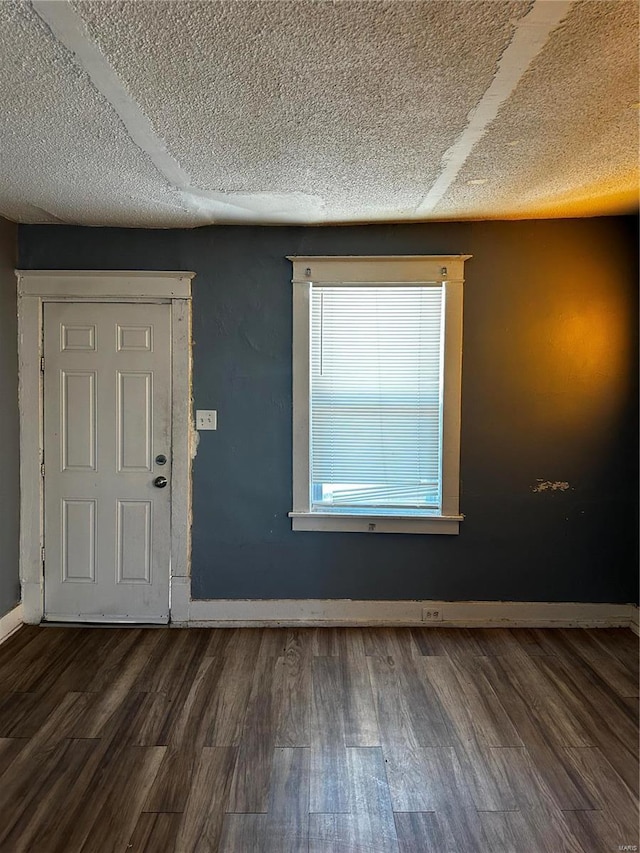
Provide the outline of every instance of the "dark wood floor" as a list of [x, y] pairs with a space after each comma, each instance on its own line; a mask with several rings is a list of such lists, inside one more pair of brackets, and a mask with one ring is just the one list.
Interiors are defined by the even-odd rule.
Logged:
[[630, 630], [384, 629], [97, 629], [24, 627], [0, 647], [0, 851], [8, 853], [139, 853], [209, 853], [430, 853], [545, 853], [615, 851], [638, 843], [638, 644]]

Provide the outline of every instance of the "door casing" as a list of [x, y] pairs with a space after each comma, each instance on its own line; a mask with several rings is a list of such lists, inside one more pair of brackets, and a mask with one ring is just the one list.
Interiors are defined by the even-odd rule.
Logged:
[[172, 397], [171, 401], [172, 471], [170, 584], [170, 622], [187, 622], [190, 595], [191, 461], [194, 431], [191, 410], [191, 282], [194, 272], [86, 271], [16, 270], [18, 293], [18, 351], [19, 373], [20, 463], [20, 574], [24, 623], [39, 624], [44, 613], [43, 520], [44, 491], [41, 470], [43, 458], [43, 419], [44, 407], [41, 365], [43, 341], [43, 303], [47, 301], [142, 303], [167, 303], [171, 305]]

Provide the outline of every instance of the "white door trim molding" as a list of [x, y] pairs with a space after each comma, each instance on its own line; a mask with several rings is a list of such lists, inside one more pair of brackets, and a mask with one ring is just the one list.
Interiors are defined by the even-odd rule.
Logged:
[[27, 624], [39, 624], [44, 613], [43, 532], [43, 486], [41, 474], [43, 447], [43, 391], [41, 367], [43, 331], [43, 301], [165, 302], [171, 304], [172, 330], [172, 411], [173, 467], [172, 471], [170, 599], [171, 617], [183, 622], [185, 614], [185, 596], [175, 595], [175, 612], [173, 600], [178, 581], [187, 589], [190, 570], [190, 505], [191, 447], [193, 432], [191, 409], [191, 282], [195, 272], [74, 271], [16, 270], [18, 285], [18, 336], [20, 447], [20, 573], [22, 592], [22, 619]]
[[[234, 600], [190, 600], [187, 620], [183, 623], [195, 627], [291, 626], [399, 626], [516, 627], [632, 627], [634, 605], [625, 604], [554, 602], [464, 601], [457, 602], [426, 600], [380, 601], [339, 599], [333, 600], [323, 599]], [[439, 613], [438, 620], [422, 619], [427, 611]]]
[[133, 298], [148, 299], [172, 299], [176, 298], [191, 299], [191, 281], [195, 275], [195, 272], [135, 271], [42, 270], [16, 270], [18, 281], [18, 295], [84, 301], [91, 299], [103, 300], [107, 298], [116, 298], [120, 301]]
[[18, 604], [17, 606], [0, 618], [0, 644], [6, 640], [10, 636], [23, 624], [23, 611], [22, 604]]
[[187, 589], [187, 598], [190, 594], [191, 528], [191, 482], [192, 448], [195, 437], [195, 428], [192, 417], [191, 382], [191, 299], [172, 299], [172, 422], [171, 426], [172, 444], [171, 558], [170, 571], [170, 620], [183, 621], [185, 613], [184, 597], [178, 594], [178, 590]]

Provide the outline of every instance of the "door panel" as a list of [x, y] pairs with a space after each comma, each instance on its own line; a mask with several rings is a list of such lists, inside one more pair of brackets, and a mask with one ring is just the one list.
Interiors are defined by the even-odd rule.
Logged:
[[96, 471], [96, 371], [72, 371], [60, 370], [61, 398], [61, 446], [63, 471], [84, 470]]
[[84, 351], [95, 351], [95, 333], [96, 329], [95, 325], [75, 325], [61, 324], [61, 351], [77, 350]]
[[[51, 620], [108, 621], [168, 621], [169, 599], [171, 470], [170, 306], [142, 304], [46, 303], [44, 308], [45, 354], [44, 399], [45, 464], [44, 507], [45, 551], [45, 617]], [[167, 488], [155, 488], [153, 479], [160, 474], [168, 479]], [[154, 457], [163, 453], [170, 463], [157, 467]]]
[[117, 441], [118, 471], [152, 471], [151, 457], [152, 449], [152, 373], [117, 372]]
[[118, 529], [117, 556], [118, 564], [117, 583], [149, 583], [151, 576], [152, 505], [150, 501], [118, 501]]
[[61, 545], [62, 559], [62, 576], [63, 582], [87, 582], [94, 583], [96, 579], [96, 500], [70, 500], [62, 499], [62, 541]]

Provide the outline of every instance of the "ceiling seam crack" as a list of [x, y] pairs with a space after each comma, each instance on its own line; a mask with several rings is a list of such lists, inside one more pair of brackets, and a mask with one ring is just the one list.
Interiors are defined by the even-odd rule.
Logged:
[[[63, 225], [72, 224], [68, 219], [64, 219], [41, 205], [36, 205], [21, 199], [20, 206], [22, 210], [34, 216], [33, 223], [24, 223], [27, 224], [40, 224], [42, 215], [46, 216], [47, 224], [59, 224]], [[11, 221], [15, 221], [15, 214], [10, 214], [0, 207], [0, 217]], [[22, 223], [24, 219], [18, 220]]]
[[54, 37], [70, 52], [96, 88], [116, 112], [132, 141], [150, 160], [166, 182], [180, 193], [181, 200], [187, 209], [205, 216], [207, 223], [211, 221], [209, 206], [206, 201], [214, 201], [216, 205], [249, 211], [251, 207], [225, 200], [224, 194], [206, 191], [192, 186], [188, 175], [167, 149], [165, 144], [155, 131], [149, 119], [122, 82], [109, 62], [90, 37], [82, 19], [67, 0], [56, 2], [45, 0], [32, 0], [32, 8], [50, 30]]
[[482, 138], [497, 115], [501, 106], [511, 95], [535, 58], [542, 50], [550, 35], [563, 21], [576, 0], [535, 0], [531, 10], [518, 21], [512, 38], [499, 60], [497, 68], [491, 83], [480, 100], [468, 115], [466, 125], [442, 157], [440, 174], [420, 203], [415, 207], [414, 214], [425, 214], [434, 211], [458, 175], [477, 144]]

